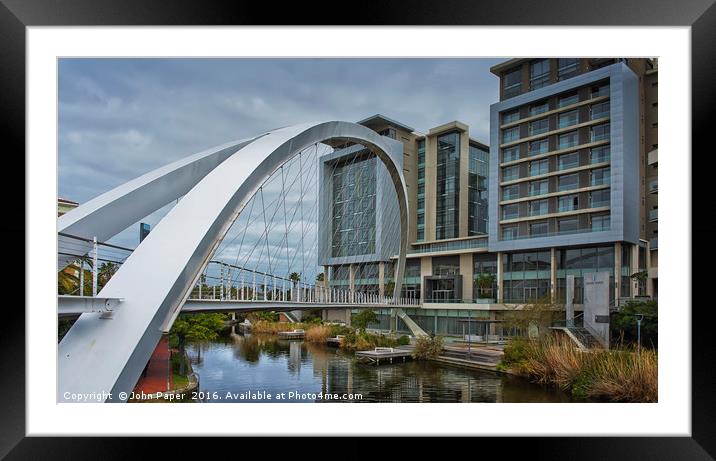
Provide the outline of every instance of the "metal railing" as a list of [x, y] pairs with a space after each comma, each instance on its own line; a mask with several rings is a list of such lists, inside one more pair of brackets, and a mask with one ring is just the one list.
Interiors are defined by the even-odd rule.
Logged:
[[[98, 241], [96, 237], [89, 238], [72, 235], [60, 232], [58, 242], [58, 256], [69, 261], [68, 265], [60, 271], [77, 279], [77, 285], [75, 289], [63, 294], [73, 296], [96, 296], [103, 278], [109, 278], [125, 261], [134, 250], [134, 249]], [[86, 273], [90, 270], [91, 288], [87, 286]]]

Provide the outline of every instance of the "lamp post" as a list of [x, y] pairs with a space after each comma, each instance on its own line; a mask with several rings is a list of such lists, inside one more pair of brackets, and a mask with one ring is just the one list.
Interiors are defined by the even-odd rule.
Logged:
[[637, 322], [637, 333], [638, 351], [640, 351], [641, 347], [640, 326], [644, 316], [643, 314], [635, 314], [635, 315]]

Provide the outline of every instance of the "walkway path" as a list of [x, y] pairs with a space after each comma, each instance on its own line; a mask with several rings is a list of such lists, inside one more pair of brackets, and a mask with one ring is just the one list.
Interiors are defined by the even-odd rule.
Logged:
[[164, 392], [172, 388], [172, 378], [170, 358], [170, 354], [167, 337], [163, 336], [154, 351], [150, 359], [146, 376], [141, 376], [134, 389], [135, 393], [153, 394], [159, 392]]

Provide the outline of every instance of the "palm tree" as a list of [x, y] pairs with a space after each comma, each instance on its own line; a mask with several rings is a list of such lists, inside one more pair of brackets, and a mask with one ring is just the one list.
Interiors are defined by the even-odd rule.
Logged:
[[301, 274], [296, 272], [292, 272], [289, 276], [289, 279], [293, 282], [294, 288], [299, 281], [300, 283], [301, 278]]
[[119, 265], [115, 263], [111, 262], [105, 262], [99, 267], [98, 276], [98, 284], [100, 288], [105, 286], [106, 284], [117, 271], [119, 269]]
[[[296, 272], [292, 272], [289, 276], [289, 280], [291, 280], [293, 287], [294, 290], [301, 279], [301, 274]], [[293, 298], [293, 289], [292, 291], [291, 297]], [[297, 298], [300, 299], [300, 298], [301, 297]]]

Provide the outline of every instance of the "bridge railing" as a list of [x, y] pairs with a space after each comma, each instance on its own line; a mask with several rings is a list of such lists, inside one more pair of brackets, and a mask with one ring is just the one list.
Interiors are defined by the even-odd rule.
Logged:
[[58, 232], [58, 261], [69, 261], [68, 265], [60, 270], [60, 283], [58, 287], [59, 294], [79, 296], [96, 296], [98, 291], [121, 266], [134, 249], [98, 241], [96, 237], [88, 238]]

